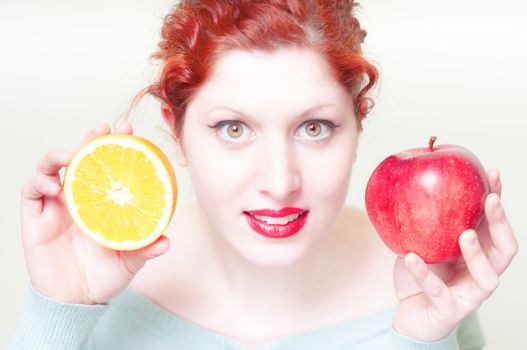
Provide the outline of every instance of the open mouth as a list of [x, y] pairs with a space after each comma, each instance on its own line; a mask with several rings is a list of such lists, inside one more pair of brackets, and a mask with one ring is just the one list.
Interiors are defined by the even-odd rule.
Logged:
[[272, 225], [286, 225], [291, 222], [298, 219], [300, 217], [307, 214], [307, 210], [303, 212], [298, 214], [292, 214], [287, 216], [279, 217], [272, 217], [268, 216], [254, 215], [248, 212], [244, 212], [257, 220], [258, 220], [264, 223]]
[[250, 227], [257, 233], [269, 238], [285, 238], [293, 235], [299, 232], [306, 223], [309, 211], [303, 211], [305, 212], [279, 217], [274, 217], [258, 215], [255, 215], [245, 211], [244, 214]]

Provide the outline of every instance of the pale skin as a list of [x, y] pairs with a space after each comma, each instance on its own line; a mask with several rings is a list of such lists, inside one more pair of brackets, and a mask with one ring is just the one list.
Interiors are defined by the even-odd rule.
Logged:
[[[80, 233], [72, 222], [64, 204], [59, 171], [69, 163], [73, 152], [62, 150], [50, 152], [39, 162], [37, 174], [22, 190], [22, 235], [29, 275], [36, 289], [50, 298], [69, 303], [95, 304], [108, 302], [128, 286], [169, 311], [195, 323], [250, 344], [357, 318], [382, 310], [399, 302], [400, 307], [394, 320], [395, 330], [421, 341], [437, 341], [452, 332], [468, 314], [478, 308], [498, 286], [500, 275], [507, 269], [519, 247], [500, 201], [501, 187], [498, 169], [487, 171], [492, 193], [486, 199], [484, 223], [479, 227], [473, 244], [474, 230], [462, 232], [459, 242], [464, 256], [454, 263], [430, 266], [413, 253], [397, 258], [384, 247], [362, 211], [344, 206], [348, 181], [355, 156], [359, 132], [351, 96], [333, 79], [319, 56], [287, 50], [280, 53], [257, 56], [241, 53], [228, 56], [217, 63], [217, 73], [189, 105], [181, 139], [177, 138], [178, 163], [189, 168], [198, 203], [179, 203], [174, 219], [166, 234], [149, 246], [135, 252], [115, 252], [99, 246]], [[303, 232], [286, 241], [276, 242], [259, 236], [246, 226], [240, 211], [264, 208], [278, 208], [296, 206], [309, 209], [313, 220], [307, 223]], [[315, 119], [329, 120], [340, 127], [326, 130], [329, 136], [325, 141], [313, 144], [305, 131], [305, 123]], [[239, 144], [232, 145], [233, 138], [209, 127], [223, 120], [238, 120], [249, 137]], [[111, 132], [108, 126], [101, 125], [89, 133], [81, 143]], [[300, 112], [322, 103], [334, 105], [305, 115]], [[173, 117], [164, 105], [161, 110], [168, 125], [173, 125]], [[132, 134], [132, 127], [125, 122], [114, 132]], [[231, 107], [212, 113], [206, 112], [219, 105]]]

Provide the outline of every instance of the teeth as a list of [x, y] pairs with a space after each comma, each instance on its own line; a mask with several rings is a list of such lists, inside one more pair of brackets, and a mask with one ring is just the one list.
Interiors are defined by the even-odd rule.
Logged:
[[254, 215], [256, 218], [269, 224], [273, 224], [274, 225], [278, 224], [280, 225], [284, 225], [296, 219], [301, 215], [299, 214], [293, 214], [288, 216], [275, 218], [276, 217], [270, 217]]

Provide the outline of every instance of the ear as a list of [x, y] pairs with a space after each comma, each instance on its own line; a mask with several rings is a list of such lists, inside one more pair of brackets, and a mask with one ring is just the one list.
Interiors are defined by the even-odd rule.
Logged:
[[184, 151], [181, 138], [176, 137], [174, 129], [175, 122], [175, 118], [172, 112], [167, 104], [163, 102], [161, 105], [161, 111], [163, 118], [165, 122], [171, 130], [174, 137], [176, 152], [176, 160], [179, 166], [184, 167], [188, 165], [187, 159]]

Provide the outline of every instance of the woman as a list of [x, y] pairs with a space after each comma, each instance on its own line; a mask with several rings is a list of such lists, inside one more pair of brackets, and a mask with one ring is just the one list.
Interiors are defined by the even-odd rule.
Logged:
[[[506, 269], [517, 251], [517, 243], [499, 201], [500, 183], [497, 169], [488, 170], [491, 193], [486, 199], [485, 222], [475, 238], [473, 229], [460, 235], [463, 258], [451, 264], [428, 266], [414, 253], [395, 259], [379, 240], [364, 212], [344, 206], [362, 120], [370, 109], [366, 93], [376, 83], [377, 71], [361, 56], [360, 45], [365, 35], [352, 13], [353, 1], [182, 1], [165, 20], [159, 52], [154, 55], [165, 63], [160, 79], [139, 96], [149, 93], [159, 98], [164, 119], [173, 132], [177, 148], [177, 162], [189, 170], [198, 203], [180, 203], [167, 234], [148, 247], [131, 253], [106, 250], [78, 233], [63, 203], [59, 171], [67, 165], [73, 153], [65, 151], [49, 152], [38, 165], [39, 173], [22, 191], [23, 242], [32, 285], [28, 306], [10, 348], [97, 349], [185, 349], [266, 348], [315, 349], [428, 349], [482, 348], [482, 338], [473, 312], [497, 288], [499, 275]], [[84, 141], [111, 131], [104, 124], [90, 132]], [[117, 132], [132, 133], [131, 125], [124, 123]]]

